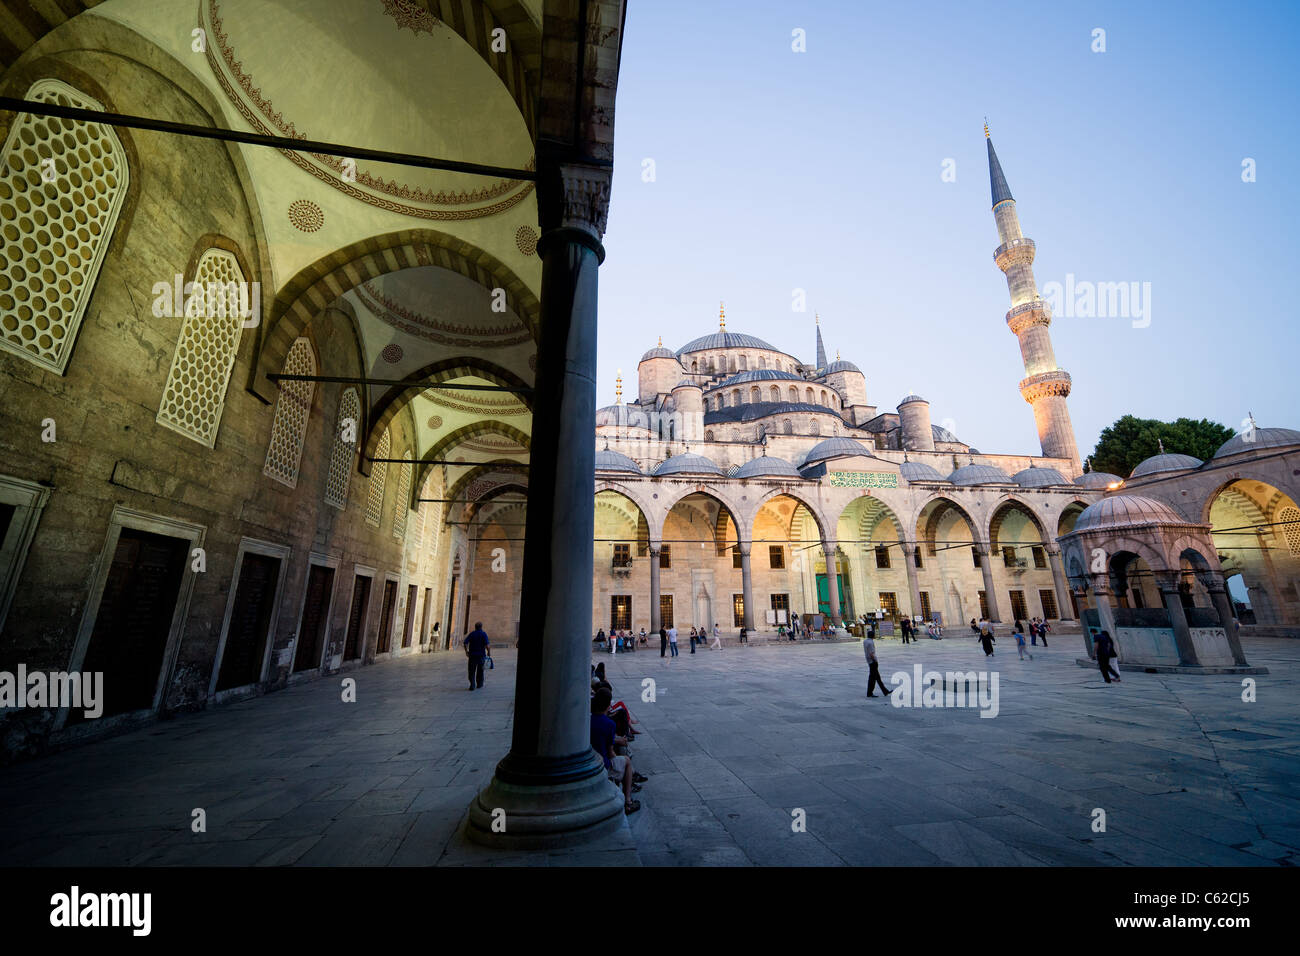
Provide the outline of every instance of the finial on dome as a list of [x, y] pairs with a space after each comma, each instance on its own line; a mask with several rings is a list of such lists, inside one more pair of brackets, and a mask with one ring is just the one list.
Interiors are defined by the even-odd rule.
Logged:
[[1162, 439], [1158, 438], [1158, 442], [1159, 454], [1163, 455], [1166, 453], [1164, 448]]
[[616, 404], [621, 405], [622, 403], [622, 380], [621, 369], [619, 369], [617, 373], [616, 384]]
[[909, 462], [909, 457], [906, 451], [905, 450], [904, 461], [905, 463]]
[[724, 332], [726, 327], [725, 322], [725, 313], [724, 304], [720, 302], [719, 320], [720, 322], [720, 330]]
[[987, 121], [987, 116], [985, 116], [984, 121], [984, 130], [986, 139], [990, 138], [989, 127]]
[[838, 349], [837, 348], [836, 356], [836, 360], [837, 362], [841, 360], [840, 350]]

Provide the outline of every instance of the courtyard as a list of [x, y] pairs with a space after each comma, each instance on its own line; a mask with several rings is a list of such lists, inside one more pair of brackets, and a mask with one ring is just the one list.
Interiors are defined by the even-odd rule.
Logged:
[[[1300, 721], [1295, 714], [1300, 644], [1282, 639], [1248, 639], [1246, 653], [1271, 673], [1257, 678], [1257, 702], [1242, 702], [1242, 678], [1134, 674], [1111, 686], [1077, 663], [1081, 639], [1069, 634], [1022, 662], [1006, 638], [990, 663], [999, 675], [998, 715], [982, 719], [977, 709], [894, 708], [887, 699], [866, 699], [864, 657], [857, 643], [734, 646], [661, 660], [656, 651], [598, 657], [645, 733], [633, 744], [633, 766], [649, 776], [625, 831], [597, 842], [545, 853], [511, 854], [471, 846], [459, 831], [466, 808], [509, 746], [515, 651], [498, 648], [483, 691], [466, 692], [463, 658], [454, 653], [410, 656], [355, 671], [357, 702], [343, 703], [339, 675], [174, 720], [9, 767], [0, 790], [0, 862], [10, 865], [781, 865], [1291, 865], [1300, 851]], [[984, 670], [985, 658], [974, 641], [954, 637], [911, 645], [880, 641], [881, 671]], [[654, 679], [655, 702], [642, 702], [643, 679]], [[205, 832], [193, 832], [194, 810], [204, 810]], [[1105, 812], [1105, 832], [1092, 830], [1097, 808]]]

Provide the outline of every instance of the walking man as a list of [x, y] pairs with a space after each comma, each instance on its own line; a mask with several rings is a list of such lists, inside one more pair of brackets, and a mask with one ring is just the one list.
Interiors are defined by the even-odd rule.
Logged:
[[710, 649], [721, 649], [720, 631], [718, 622], [715, 622], [712, 633], [713, 637], [713, 642]]
[[1111, 683], [1112, 679], [1117, 682], [1122, 682], [1119, 673], [1111, 666], [1110, 661], [1117, 656], [1113, 640], [1107, 630], [1101, 630], [1094, 642], [1099, 669], [1106, 683]]
[[482, 622], [475, 622], [474, 630], [469, 633], [463, 641], [467, 653], [469, 687], [470, 691], [483, 687], [484, 677], [484, 665], [490, 644], [488, 637], [482, 629]]
[[863, 639], [864, 653], [869, 665], [868, 697], [876, 697], [873, 691], [874, 685], [879, 685], [884, 696], [888, 697], [892, 691], [884, 685], [880, 675], [875, 642], [873, 638], [869, 635]]

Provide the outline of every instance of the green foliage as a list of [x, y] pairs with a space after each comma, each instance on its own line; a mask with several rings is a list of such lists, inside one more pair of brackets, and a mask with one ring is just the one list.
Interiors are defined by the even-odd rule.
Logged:
[[1209, 459], [1221, 445], [1235, 434], [1232, 429], [1207, 419], [1195, 420], [1183, 418], [1168, 422], [1126, 415], [1102, 431], [1091, 458], [1091, 470], [1111, 473], [1127, 478], [1135, 466], [1147, 458], [1159, 453], [1159, 444], [1162, 440], [1165, 452], [1189, 455], [1204, 460]]

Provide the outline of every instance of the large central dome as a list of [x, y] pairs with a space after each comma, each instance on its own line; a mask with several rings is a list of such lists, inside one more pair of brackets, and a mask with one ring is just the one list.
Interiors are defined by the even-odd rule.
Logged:
[[678, 356], [692, 352], [732, 348], [745, 348], [760, 349], [785, 353], [761, 339], [745, 334], [721, 330], [692, 340], [676, 352]]

